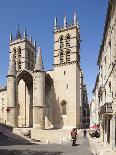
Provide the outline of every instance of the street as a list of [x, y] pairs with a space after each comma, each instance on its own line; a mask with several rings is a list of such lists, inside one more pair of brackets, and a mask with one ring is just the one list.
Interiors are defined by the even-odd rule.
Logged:
[[82, 137], [78, 138], [76, 146], [71, 146], [71, 142], [70, 144], [24, 144], [20, 142], [13, 141], [9, 139], [5, 136], [1, 134], [0, 135], [0, 155], [78, 155], [92, 155], [90, 148], [89, 142], [88, 138], [84, 138]]

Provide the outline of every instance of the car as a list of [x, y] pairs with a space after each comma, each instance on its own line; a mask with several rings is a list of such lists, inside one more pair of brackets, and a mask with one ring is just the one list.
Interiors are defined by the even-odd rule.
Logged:
[[91, 129], [90, 128], [89, 132], [90, 137], [94, 138], [93, 137], [99, 138], [100, 136], [100, 131], [99, 130]]

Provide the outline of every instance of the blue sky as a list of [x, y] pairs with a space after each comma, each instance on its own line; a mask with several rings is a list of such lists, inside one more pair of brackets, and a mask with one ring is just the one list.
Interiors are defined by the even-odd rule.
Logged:
[[80, 53], [81, 55], [81, 67], [83, 71], [84, 75], [85, 83], [87, 84], [88, 96], [90, 101], [92, 94], [92, 88], [93, 90], [97, 72], [98, 74], [97, 60], [99, 49], [102, 39], [104, 26], [107, 7], [108, 0], [19, 0], [21, 1], [15, 0], [1, 0], [0, 3], [0, 86], [6, 85], [6, 77], [8, 69], [9, 61], [8, 63], [9, 55], [9, 35], [12, 31], [13, 36], [15, 37], [18, 26], [20, 23], [20, 28], [22, 32], [26, 28], [28, 36], [32, 35], [33, 39], [37, 41], [37, 45], [41, 44], [44, 66], [46, 70], [52, 69], [53, 59], [53, 39], [54, 19], [55, 15], [58, 19], [58, 24], [63, 26], [63, 18], [66, 14], [68, 23], [73, 23], [73, 15], [76, 10], [78, 17], [78, 21], [80, 26], [81, 40], [82, 40]]

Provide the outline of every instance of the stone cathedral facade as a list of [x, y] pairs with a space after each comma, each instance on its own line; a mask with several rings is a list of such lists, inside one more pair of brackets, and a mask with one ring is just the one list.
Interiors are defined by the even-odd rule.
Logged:
[[28, 39], [26, 31], [24, 31], [23, 37], [18, 29], [15, 39], [10, 34], [10, 41], [9, 45], [10, 49], [9, 54], [10, 55], [9, 62], [9, 68], [7, 78], [7, 87], [0, 89], [1, 108], [0, 119], [2, 120], [1, 122], [14, 127], [30, 127], [43, 129], [48, 128], [58, 128], [77, 127], [82, 124], [82, 109], [82, 97], [83, 91], [79, 86], [84, 84], [82, 83], [81, 76], [82, 72], [80, 66], [80, 33], [76, 13], [74, 15], [74, 20], [72, 25], [67, 25], [67, 20], [64, 16], [64, 23], [63, 27], [58, 27], [57, 18], [55, 18], [54, 33], [54, 59], [53, 70], [45, 71], [44, 69], [40, 46], [38, 49], [38, 53], [36, 57], [36, 42], [32, 43], [32, 38]]

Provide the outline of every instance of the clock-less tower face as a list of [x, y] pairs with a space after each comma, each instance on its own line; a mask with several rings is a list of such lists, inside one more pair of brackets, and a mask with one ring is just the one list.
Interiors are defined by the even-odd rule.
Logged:
[[73, 26], [69, 27], [62, 29], [58, 30], [60, 31], [55, 31], [54, 34], [54, 64], [55, 66], [60, 65], [66, 64], [65, 65], [70, 63], [77, 62], [79, 63], [80, 59], [79, 48], [80, 50], [80, 39], [79, 30], [77, 26]]
[[25, 69], [29, 70], [33, 70], [35, 65], [36, 59], [36, 49], [32, 43], [31, 41], [30, 41], [26, 38], [22, 38], [21, 35], [17, 37], [16, 36], [15, 41], [14, 39], [11, 43], [10, 41], [10, 61], [11, 59], [11, 55], [13, 51], [14, 55], [16, 68], [17, 73], [18, 72]]

